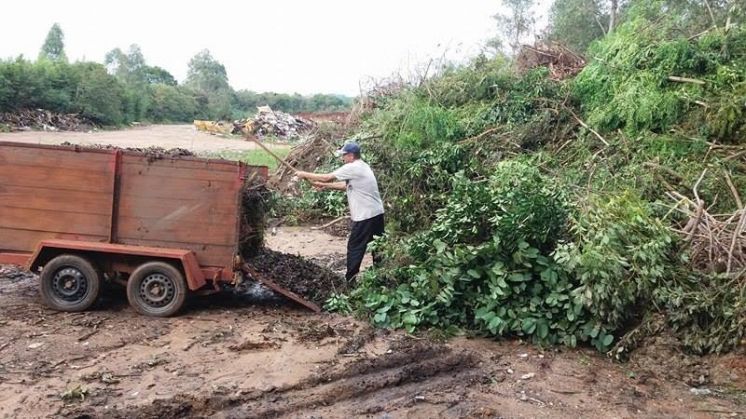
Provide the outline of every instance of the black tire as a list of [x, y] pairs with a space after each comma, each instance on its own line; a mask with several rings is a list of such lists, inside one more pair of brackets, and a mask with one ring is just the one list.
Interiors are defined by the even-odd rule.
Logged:
[[86, 259], [76, 255], [64, 254], [54, 258], [45, 265], [40, 276], [40, 293], [44, 304], [53, 309], [61, 311], [74, 312], [84, 311], [93, 305], [99, 297], [101, 286], [101, 273]]
[[148, 262], [138, 267], [131, 275], [127, 283], [127, 297], [130, 304], [135, 310], [144, 315], [160, 317], [167, 317], [176, 314], [184, 305], [188, 291], [187, 285], [183, 275], [176, 267], [164, 262]]

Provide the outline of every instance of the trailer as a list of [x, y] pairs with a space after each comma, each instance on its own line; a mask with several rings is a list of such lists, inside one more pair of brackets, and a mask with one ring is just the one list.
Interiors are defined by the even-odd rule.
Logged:
[[216, 293], [226, 285], [237, 285], [247, 276], [315, 311], [320, 311], [319, 307], [261, 275], [244, 262], [239, 250], [241, 205], [244, 185], [249, 177], [268, 178], [268, 168], [219, 159], [188, 157], [174, 157], [117, 149], [103, 149], [0, 142], [0, 264], [18, 264], [39, 275], [41, 298], [48, 307], [62, 311], [84, 311], [98, 300], [103, 281], [117, 281], [126, 285], [128, 302], [139, 313], [152, 316], [172, 316], [181, 309], [189, 295]]

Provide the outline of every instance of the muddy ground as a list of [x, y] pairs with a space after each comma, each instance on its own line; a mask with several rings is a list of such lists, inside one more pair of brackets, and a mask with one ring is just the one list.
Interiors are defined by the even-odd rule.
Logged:
[[[37, 277], [12, 267], [0, 266], [0, 418], [66, 417], [71, 418], [291, 417], [318, 418], [500, 417], [595, 418], [603, 417], [708, 418], [746, 417], [746, 355], [743, 351], [725, 356], [701, 358], [683, 354], [665, 337], [653, 339], [621, 365], [590, 349], [539, 348], [514, 340], [495, 341], [479, 338], [457, 337], [441, 343], [427, 334], [411, 336], [401, 332], [377, 330], [354, 318], [327, 313], [317, 314], [278, 298], [260, 298], [228, 293], [195, 299], [180, 316], [165, 319], [141, 317], [127, 305], [124, 290], [110, 287], [94, 309], [83, 313], [60, 313], [46, 309], [39, 300]], [[89, 133], [32, 132], [0, 134], [0, 140], [56, 144], [67, 141], [80, 144], [110, 144], [123, 147], [185, 148], [195, 152], [252, 149], [253, 143], [207, 135], [184, 125], [144, 127], [130, 130]], [[306, 257], [338, 273], [344, 273], [345, 238], [304, 227], [270, 227], [266, 237], [269, 248]]]
[[[35, 276], [7, 266], [0, 269], [0, 417], [89, 417], [104, 418], [259, 417], [370, 418], [435, 417], [550, 417], [554, 418], [641, 417], [691, 418], [746, 417], [746, 356], [742, 353], [716, 358], [687, 357], [662, 342], [653, 342], [628, 364], [618, 364], [590, 349], [542, 349], [513, 340], [501, 341], [462, 337], [440, 342], [427, 335], [415, 336], [373, 328], [353, 318], [332, 314], [316, 314], [280, 299], [260, 299], [228, 293], [193, 300], [182, 316], [164, 319], [140, 317], [127, 305], [124, 290], [111, 287], [94, 310], [83, 313], [58, 313], [41, 306]], [[343, 270], [344, 239], [306, 228], [278, 228], [267, 239], [275, 250], [299, 253]], [[293, 250], [302, 243], [303, 252]]]

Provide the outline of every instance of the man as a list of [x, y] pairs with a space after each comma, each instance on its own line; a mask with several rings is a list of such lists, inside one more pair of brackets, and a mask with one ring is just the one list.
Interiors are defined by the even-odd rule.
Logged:
[[349, 281], [359, 272], [361, 263], [369, 242], [384, 233], [384, 210], [375, 176], [368, 164], [361, 159], [361, 151], [359, 145], [353, 142], [348, 142], [336, 153], [342, 158], [344, 165], [331, 173], [322, 174], [300, 171], [296, 173], [298, 177], [309, 180], [316, 189], [323, 189], [346, 190], [352, 223], [347, 246], [347, 269], [345, 278]]

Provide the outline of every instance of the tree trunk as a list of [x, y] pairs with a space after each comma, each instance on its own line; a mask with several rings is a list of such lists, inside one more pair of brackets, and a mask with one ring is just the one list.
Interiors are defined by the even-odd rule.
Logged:
[[607, 33], [607, 34], [611, 34], [613, 32], [616, 22], [616, 17], [618, 6], [618, 0], [611, 0], [609, 27]]

